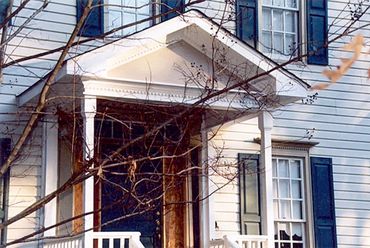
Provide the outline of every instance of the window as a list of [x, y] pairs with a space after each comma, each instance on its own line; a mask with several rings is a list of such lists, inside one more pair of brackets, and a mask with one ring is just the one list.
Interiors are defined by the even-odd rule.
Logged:
[[297, 55], [298, 33], [299, 2], [296, 0], [263, 0], [262, 9], [262, 38], [260, 43], [261, 49], [263, 52], [287, 55], [288, 56]]
[[236, 0], [236, 33], [239, 38], [255, 48], [266, 54], [274, 55], [273, 58], [286, 59], [307, 53], [307, 61], [309, 64], [328, 65], [328, 55], [327, 40], [328, 34], [327, 30], [328, 26], [327, 17], [327, 0], [266, 0]]
[[[116, 28], [148, 18], [152, 15], [152, 7], [150, 0], [108, 0], [108, 5], [106, 9], [106, 14], [107, 24], [105, 28], [106, 31]], [[123, 35], [133, 33], [137, 31], [141, 30], [150, 26], [150, 21], [136, 25], [132, 26], [126, 29], [121, 30], [115, 33], [115, 35]]]
[[287, 158], [280, 157], [278, 158], [273, 158], [272, 164], [273, 168], [273, 193], [275, 225], [275, 231], [274, 235], [275, 239], [275, 247], [282, 248], [290, 247], [295, 248], [303, 248], [305, 241], [305, 232], [306, 226], [305, 207], [304, 184], [303, 159]]
[[[121, 36], [130, 34], [144, 29], [154, 24], [158, 21], [164, 21], [177, 16], [178, 12], [183, 12], [184, 0], [163, 0], [157, 2], [153, 0], [93, 0], [92, 5], [93, 7], [91, 11], [79, 33], [79, 35], [89, 37], [97, 37], [110, 30], [150, 18], [155, 15], [158, 15], [172, 10], [172, 8], [177, 8], [177, 12], [172, 12], [166, 15], [162, 15], [161, 18], [154, 18], [152, 19], [115, 32], [114, 36]], [[87, 0], [77, 0], [77, 22], [81, 17], [84, 9], [87, 3]]]

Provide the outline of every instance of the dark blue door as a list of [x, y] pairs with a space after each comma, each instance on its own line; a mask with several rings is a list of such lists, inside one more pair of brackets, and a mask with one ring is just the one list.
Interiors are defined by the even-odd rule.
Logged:
[[[141, 241], [145, 247], [150, 248], [161, 247], [162, 233], [162, 196], [163, 192], [162, 185], [162, 162], [160, 159], [154, 160], [146, 159], [144, 160], [115, 166], [109, 169], [104, 172], [104, 178], [100, 179], [101, 191], [101, 205], [102, 209], [101, 218], [101, 231], [137, 231], [141, 232]], [[123, 153], [122, 157], [112, 162], [112, 165], [121, 161], [133, 161], [145, 157], [156, 157], [160, 155], [160, 149], [153, 147], [149, 148], [144, 145], [136, 145]], [[103, 147], [101, 155], [109, 154], [109, 150], [115, 149], [117, 146], [110, 144]]]

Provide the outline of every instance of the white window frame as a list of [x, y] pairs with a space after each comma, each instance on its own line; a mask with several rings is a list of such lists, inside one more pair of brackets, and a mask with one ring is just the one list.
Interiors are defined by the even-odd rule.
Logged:
[[[303, 179], [304, 177], [303, 184], [303, 191], [305, 204], [304, 204], [303, 208], [305, 219], [305, 237], [304, 242], [305, 240], [304, 247], [307, 248], [315, 248], [314, 237], [314, 229], [313, 214], [313, 210], [311, 184], [311, 173], [309, 161], [309, 154], [308, 149], [303, 148], [285, 147], [278, 147], [280, 148], [273, 147], [272, 152], [272, 158], [277, 158], [302, 159], [303, 163], [303, 168], [302, 170], [304, 174]], [[273, 178], [269, 178], [268, 180], [273, 180]], [[273, 221], [275, 224], [275, 216]]]
[[[295, 57], [307, 53], [306, 42], [306, 37], [307, 32], [306, 27], [306, 0], [297, 0], [299, 7], [298, 13], [297, 38], [298, 44], [297, 42], [298, 49]], [[258, 34], [257, 49], [262, 52], [263, 50], [262, 38], [263, 26], [263, 10], [262, 12], [263, 6], [262, 1], [258, 1], [257, 7], [258, 17]], [[263, 53], [276, 61], [286, 61], [292, 59], [293, 57], [281, 54], [275, 53]]]

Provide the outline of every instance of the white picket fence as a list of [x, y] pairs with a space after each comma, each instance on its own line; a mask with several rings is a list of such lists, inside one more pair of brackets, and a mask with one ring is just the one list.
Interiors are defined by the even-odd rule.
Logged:
[[141, 242], [140, 241], [140, 232], [93, 232], [92, 235], [93, 241], [98, 243], [97, 248], [103, 248], [103, 244], [105, 243], [105, 247], [113, 248], [115, 242], [119, 242], [119, 246], [120, 248], [124, 248], [125, 246], [125, 242], [128, 243], [128, 247], [131, 248], [145, 248]]
[[[97, 247], [95, 248], [112, 248], [117, 247], [117, 245], [121, 248], [129, 247], [130, 248], [145, 248], [140, 241], [140, 232], [91, 232], [90, 235]], [[267, 236], [261, 235], [225, 235], [223, 239], [211, 240], [209, 244], [209, 248], [268, 248]], [[43, 247], [46, 248], [85, 248], [83, 244], [83, 235], [71, 237], [65, 238], [61, 238], [53, 240], [45, 240]]]
[[[145, 248], [140, 241], [140, 232], [93, 232], [89, 234], [96, 246], [95, 248], [112, 248], [117, 247], [124, 248], [128, 246], [130, 248]], [[51, 240], [45, 240], [42, 248], [92, 248], [90, 247], [84, 247], [83, 240], [83, 235], [77, 236], [64, 238], [60, 238]]]
[[214, 240], [210, 241], [210, 248], [268, 248], [268, 241], [267, 236], [261, 235], [225, 235], [222, 239]]

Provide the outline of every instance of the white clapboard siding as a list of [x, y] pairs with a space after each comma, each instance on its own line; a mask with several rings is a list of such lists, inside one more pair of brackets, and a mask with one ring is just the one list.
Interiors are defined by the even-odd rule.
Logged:
[[[10, 173], [9, 201], [9, 209], [8, 213], [9, 217], [13, 217], [36, 201], [40, 197], [41, 183], [41, 145], [41, 128], [35, 128], [29, 141], [26, 143], [25, 148], [21, 152], [19, 157], [12, 166]], [[21, 237], [34, 231], [41, 226], [39, 216], [36, 212], [12, 224], [8, 228], [8, 241]], [[20, 128], [16, 130], [22, 129]]]

